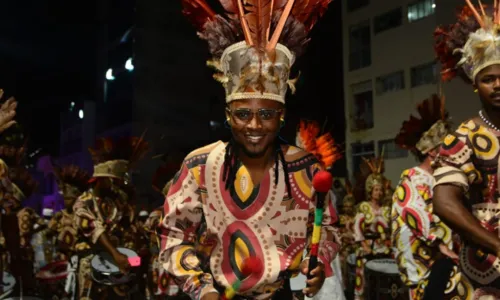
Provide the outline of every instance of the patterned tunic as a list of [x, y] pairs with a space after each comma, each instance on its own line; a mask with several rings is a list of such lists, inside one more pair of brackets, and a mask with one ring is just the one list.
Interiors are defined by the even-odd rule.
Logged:
[[[470, 120], [461, 124], [455, 132], [446, 137], [440, 151], [437, 161], [439, 168], [435, 170], [436, 185], [443, 184], [452, 184], [462, 187], [468, 197], [466, 206], [470, 207], [472, 213], [486, 230], [499, 234], [499, 213], [500, 209], [499, 196], [498, 166], [500, 155], [500, 144], [499, 140], [500, 132], [494, 132], [487, 128]], [[461, 298], [466, 299], [487, 295], [500, 298], [500, 259], [482, 248], [464, 241], [463, 246], [460, 250], [460, 268], [463, 275], [469, 280], [471, 285], [464, 286], [456, 290]]]
[[[390, 250], [388, 240], [386, 233], [389, 228], [390, 216], [390, 208], [386, 206], [382, 206], [376, 211], [369, 202], [365, 201], [359, 204], [355, 218], [354, 229], [354, 236], [355, 240], [358, 244], [356, 251], [356, 272], [355, 295], [355, 299], [363, 299], [364, 285], [364, 267], [367, 261], [366, 256], [373, 255], [386, 256], [390, 254]], [[375, 239], [366, 239], [365, 236], [369, 234], [378, 234], [381, 236]], [[366, 253], [365, 248], [371, 248], [370, 252]]]
[[17, 214], [19, 227], [20, 241], [20, 246], [22, 254], [23, 259], [33, 261], [34, 259], [34, 253], [33, 248], [31, 242], [32, 237], [35, 232], [35, 225], [40, 226], [44, 226], [45, 224], [44, 220], [31, 208], [26, 207], [20, 210]]
[[[404, 171], [394, 194], [391, 218], [392, 222], [392, 245], [403, 283], [411, 288], [412, 299], [422, 299], [424, 290], [427, 284], [427, 279], [430, 273], [430, 268], [441, 254], [438, 245], [442, 242], [452, 250], [452, 231], [433, 213], [432, 196], [432, 190], [435, 182], [433, 176], [419, 167], [415, 167]], [[453, 276], [450, 285], [455, 285], [459, 276]]]
[[[224, 142], [218, 142], [199, 149], [188, 155], [174, 181], [164, 204], [165, 216], [163, 224], [161, 260], [168, 271], [175, 276], [187, 294], [193, 299], [199, 299], [206, 293], [215, 291], [213, 278], [218, 285], [225, 287], [230, 286], [237, 278], [242, 279], [241, 266], [244, 259], [250, 255], [261, 257], [262, 271], [245, 278], [241, 286], [239, 293], [251, 298], [262, 299], [270, 298], [277, 289], [282, 286], [286, 271], [297, 272], [305, 250], [309, 251], [309, 239], [311, 235], [315, 204], [311, 181], [313, 176], [320, 168], [314, 156], [290, 146], [285, 153], [291, 187], [292, 195], [287, 195], [285, 182], [281, 164], [279, 173], [278, 184], [274, 184], [274, 167], [268, 171], [259, 185], [254, 185], [246, 168], [240, 164], [234, 184], [234, 195], [225, 189], [222, 175], [225, 147]], [[330, 262], [335, 258], [339, 242], [336, 238], [332, 225], [337, 219], [333, 204], [327, 199], [324, 215], [319, 255], [319, 259], [324, 263], [326, 275], [331, 276]]]
[[171, 276], [159, 261], [160, 238], [156, 231], [160, 227], [163, 214], [163, 208], [158, 208], [151, 212], [144, 225], [145, 231], [149, 233], [150, 249], [152, 255], [150, 263], [150, 271], [148, 275], [148, 279], [154, 295], [164, 295], [173, 296], [178, 294], [179, 288], [175, 283]]
[[58, 212], [53, 216], [48, 225], [49, 229], [57, 234], [57, 243], [56, 247], [57, 251], [57, 260], [68, 260], [75, 252], [76, 243], [78, 235], [78, 228], [75, 222], [75, 218], [73, 213], [69, 213], [66, 209]]

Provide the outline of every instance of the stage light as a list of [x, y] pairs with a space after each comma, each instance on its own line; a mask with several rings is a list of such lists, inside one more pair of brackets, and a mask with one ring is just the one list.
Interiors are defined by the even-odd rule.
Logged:
[[126, 61], [125, 66], [125, 68], [129, 71], [133, 71], [134, 69], [134, 67], [132, 63], [132, 58], [130, 58]]
[[80, 109], [79, 112], [79, 118], [82, 119], [84, 118], [84, 113], [82, 109]]
[[106, 75], [106, 79], [111, 81], [115, 79], [115, 77], [113, 75], [113, 71], [111, 68], [107, 70]]
[[433, 10], [435, 7], [436, 9], [436, 4], [435, 3], [433, 4], [432, 5]]

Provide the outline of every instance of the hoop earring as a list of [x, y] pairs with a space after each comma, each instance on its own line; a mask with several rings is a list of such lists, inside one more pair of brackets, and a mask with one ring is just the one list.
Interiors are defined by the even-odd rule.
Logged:
[[226, 129], [230, 129], [231, 127], [229, 123], [230, 119], [228, 117], [224, 122], [224, 126]]
[[284, 119], [280, 119], [280, 128], [283, 128], [285, 125], [285, 120]]

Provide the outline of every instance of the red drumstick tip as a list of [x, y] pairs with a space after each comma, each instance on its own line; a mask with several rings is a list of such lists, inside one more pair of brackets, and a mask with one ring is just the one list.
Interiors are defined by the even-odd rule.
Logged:
[[314, 176], [312, 182], [314, 188], [317, 192], [326, 193], [330, 190], [333, 184], [333, 178], [331, 174], [327, 171], [318, 171]]
[[261, 260], [257, 257], [248, 257], [243, 261], [242, 270], [242, 274], [246, 277], [250, 276], [250, 275], [259, 273], [262, 269], [262, 264]]

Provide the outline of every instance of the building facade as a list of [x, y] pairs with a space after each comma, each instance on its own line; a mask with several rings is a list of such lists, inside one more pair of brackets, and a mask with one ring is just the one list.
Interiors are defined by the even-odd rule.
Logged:
[[[385, 174], [395, 186], [402, 170], [416, 164], [414, 157], [394, 144], [394, 140], [403, 121], [413, 114], [417, 116], [416, 105], [440, 90], [440, 65], [436, 62], [433, 47], [433, 31], [440, 24], [449, 24], [455, 20], [455, 13], [461, 3], [449, 0], [444, 1], [428, 0], [344, 0], [342, 4], [344, 75], [346, 130], [346, 154], [349, 177], [353, 178], [363, 158], [378, 155], [384, 150], [385, 166]], [[442, 84], [448, 110], [456, 127], [464, 120], [473, 116], [479, 108], [479, 101], [474, 94], [471, 86], [463, 83], [459, 78], [449, 83]]]

